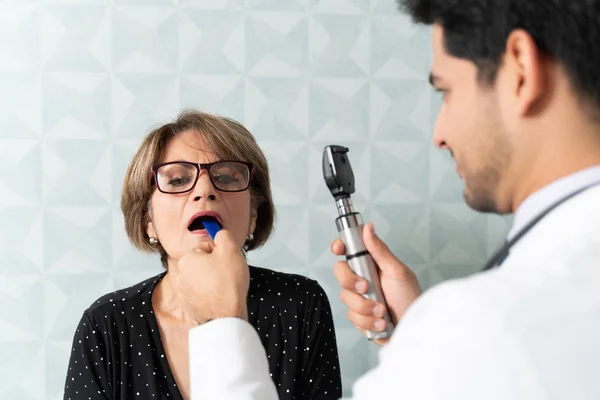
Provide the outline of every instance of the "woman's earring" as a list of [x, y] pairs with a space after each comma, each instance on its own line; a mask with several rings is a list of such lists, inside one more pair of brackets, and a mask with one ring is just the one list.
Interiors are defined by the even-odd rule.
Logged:
[[249, 243], [253, 241], [254, 239], [254, 235], [251, 233], [247, 235], [246, 241], [243, 247], [244, 252], [245, 251], [248, 251], [249, 247]]
[[149, 240], [150, 245], [154, 246], [158, 244], [159, 243], [157, 239], [153, 237], [150, 237]]

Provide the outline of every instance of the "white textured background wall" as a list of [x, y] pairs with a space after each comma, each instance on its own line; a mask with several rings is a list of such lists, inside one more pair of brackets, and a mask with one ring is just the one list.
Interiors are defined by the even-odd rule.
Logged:
[[335, 207], [321, 176], [321, 151], [326, 144], [348, 145], [357, 180], [356, 206], [403, 259], [416, 270], [423, 287], [478, 270], [506, 230], [506, 220], [475, 215], [462, 204], [462, 186], [447, 155], [435, 149], [431, 141], [432, 124], [439, 105], [427, 83], [430, 59], [428, 29], [417, 29], [396, 11], [394, 0], [18, 0], [0, 3], [0, 399], [60, 399], [74, 327], [84, 309], [98, 296], [141, 280], [161, 270], [158, 258], [141, 256], [127, 243], [118, 202], [125, 168], [141, 139], [150, 129], [174, 117], [181, 108], [192, 107], [237, 118], [256, 135], [269, 160], [278, 215], [275, 235], [265, 248], [250, 255], [251, 262], [264, 267], [304, 274], [318, 280], [328, 292], [334, 310], [346, 393], [353, 380], [375, 362], [376, 349], [348, 324], [331, 271], [334, 260], [327, 248], [335, 235]]

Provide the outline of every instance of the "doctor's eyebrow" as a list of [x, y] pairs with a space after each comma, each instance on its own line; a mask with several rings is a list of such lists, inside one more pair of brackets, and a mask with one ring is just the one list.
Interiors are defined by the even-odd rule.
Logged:
[[430, 72], [429, 77], [429, 84], [435, 88], [439, 82], [440, 81], [440, 77], [432, 72]]

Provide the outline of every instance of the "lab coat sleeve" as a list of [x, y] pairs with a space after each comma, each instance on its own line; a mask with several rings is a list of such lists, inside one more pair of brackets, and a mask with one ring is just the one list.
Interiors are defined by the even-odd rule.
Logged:
[[380, 350], [378, 365], [358, 379], [352, 387], [352, 400], [382, 399], [439, 400], [475, 400], [526, 399], [530, 400], [544, 398], [527, 353], [517, 338], [502, 319], [494, 317], [489, 304], [483, 296], [473, 296], [457, 284], [442, 284], [426, 293], [410, 307], [388, 344]]
[[[534, 400], [545, 398], [527, 354], [523, 346], [501, 319], [494, 318], [485, 297], [467, 294], [457, 285], [442, 284], [426, 293], [410, 307], [388, 344], [381, 349], [377, 366], [362, 376], [352, 385], [351, 396], [344, 400], [391, 399], [432, 400], [489, 400], [522, 399]], [[213, 321], [190, 331], [191, 385], [192, 400], [209, 399], [236, 400], [276, 400], [277, 394], [269, 374], [265, 351], [253, 327], [243, 320], [231, 318]]]
[[191, 400], [209, 399], [230, 400], [278, 400], [275, 386], [270, 376], [268, 363], [265, 350], [253, 326], [240, 318], [223, 318], [206, 323], [190, 330], [189, 337]]

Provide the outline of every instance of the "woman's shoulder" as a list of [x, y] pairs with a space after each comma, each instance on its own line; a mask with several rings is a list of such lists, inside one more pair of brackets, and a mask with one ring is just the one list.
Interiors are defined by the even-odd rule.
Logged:
[[113, 314], [117, 312], [121, 312], [133, 303], [142, 303], [151, 298], [151, 294], [157, 283], [161, 280], [165, 273], [163, 272], [128, 287], [123, 288], [104, 294], [91, 303], [85, 311], [90, 317], [102, 314], [104, 319], [109, 314]]
[[278, 298], [285, 297], [289, 297], [289, 301], [302, 301], [308, 299], [327, 299], [326, 293], [320, 284], [315, 280], [301, 274], [281, 272], [261, 267], [250, 266], [250, 289], [251, 295], [260, 295]]

